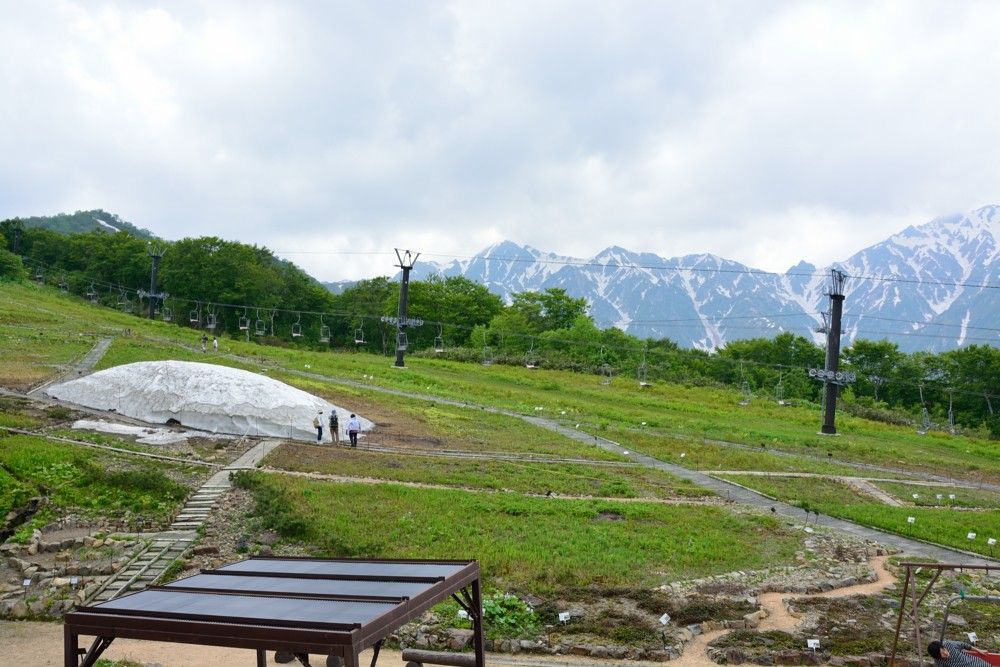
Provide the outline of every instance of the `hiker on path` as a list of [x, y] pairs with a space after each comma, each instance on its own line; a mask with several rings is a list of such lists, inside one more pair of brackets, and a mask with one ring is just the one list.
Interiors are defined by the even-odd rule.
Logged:
[[353, 448], [357, 448], [358, 434], [361, 430], [361, 424], [359, 419], [352, 413], [347, 424], [347, 429], [352, 449]]
[[213, 349], [215, 353], [217, 353], [219, 348], [219, 345], [217, 337], [213, 337]]
[[201, 338], [201, 350], [204, 354], [207, 350], [207, 345], [208, 339], [206, 334], [203, 334]]
[[313, 420], [313, 426], [317, 431], [317, 442], [321, 442], [322, 438], [323, 426], [319, 416], [323, 415], [321, 410]]
[[329, 427], [332, 440], [335, 445], [339, 445], [339, 418], [336, 409], [332, 409], [329, 418]]
[[968, 643], [949, 640], [939, 641], [935, 640], [930, 643], [927, 648], [928, 653], [933, 657], [936, 667], [991, 667], [987, 661], [977, 655], [981, 651]]

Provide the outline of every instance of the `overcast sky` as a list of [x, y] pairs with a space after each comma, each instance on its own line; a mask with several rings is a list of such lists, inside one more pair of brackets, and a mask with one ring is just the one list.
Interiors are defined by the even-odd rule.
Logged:
[[406, 248], [441, 255], [469, 255], [503, 239], [565, 254], [588, 258], [611, 244], [670, 257], [706, 251], [762, 269], [783, 271], [801, 259], [821, 265], [844, 258], [908, 225], [1000, 201], [999, 2], [691, 2], [687, 1], [371, 2], [75, 2], [0, 0], [0, 218], [104, 208], [167, 239], [211, 235], [269, 246], [324, 281], [393, 273], [387, 255], [340, 255]]

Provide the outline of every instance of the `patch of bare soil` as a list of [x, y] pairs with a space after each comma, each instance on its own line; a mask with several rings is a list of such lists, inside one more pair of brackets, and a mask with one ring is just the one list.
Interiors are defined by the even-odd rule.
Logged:
[[376, 424], [376, 429], [370, 437], [375, 438], [380, 445], [397, 448], [423, 448], [468, 449], [461, 442], [455, 442], [430, 434], [420, 420], [407, 414], [404, 410], [391, 410], [384, 404], [354, 394], [342, 393], [330, 388], [326, 388], [317, 394], [334, 404], [351, 406], [351, 409]]

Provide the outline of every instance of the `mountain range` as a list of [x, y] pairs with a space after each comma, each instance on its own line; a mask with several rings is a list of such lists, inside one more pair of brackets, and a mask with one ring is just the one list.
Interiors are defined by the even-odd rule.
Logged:
[[573, 297], [587, 298], [591, 314], [599, 327], [615, 326], [641, 338], [670, 338], [681, 346], [712, 350], [733, 340], [775, 335], [789, 331], [823, 343], [824, 314], [828, 309], [831, 268], [846, 274], [843, 328], [845, 346], [857, 338], [892, 340], [904, 351], [940, 351], [975, 343], [1000, 345], [997, 322], [1000, 311], [1000, 207], [992, 205], [971, 212], [938, 218], [919, 226], [910, 227], [831, 266], [820, 268], [803, 261], [782, 274], [762, 271], [708, 253], [667, 258], [611, 246], [589, 259], [567, 257], [506, 241], [488, 247], [471, 258], [442, 264], [421, 261], [414, 268], [410, 279], [423, 279], [431, 275], [462, 276], [484, 285], [508, 300], [514, 292], [560, 287]]

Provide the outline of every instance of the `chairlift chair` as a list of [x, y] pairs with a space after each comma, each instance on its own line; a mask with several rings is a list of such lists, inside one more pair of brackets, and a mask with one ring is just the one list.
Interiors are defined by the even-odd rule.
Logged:
[[329, 326], [325, 325], [321, 315], [321, 324], [320, 328], [319, 341], [322, 343], [329, 343], [330, 339], [330, 330]]
[[777, 405], [782, 406], [786, 405], [784, 398], [784, 392], [782, 376], [779, 373], [779, 379], [777, 384], [775, 388], [775, 398]]
[[492, 349], [488, 346], [484, 346], [483, 351], [483, 356], [482, 365], [489, 366], [493, 364], [493, 354]]
[[444, 351], [443, 332], [442, 327], [439, 323], [439, 330], [437, 335], [434, 340], [434, 350], [436, 353], [440, 353]]
[[741, 385], [741, 393], [742, 397], [738, 405], [744, 406], [748, 406], [750, 404], [752, 395], [751, 389], [748, 381], [744, 380]]
[[64, 292], [68, 292], [69, 286], [64, 274], [60, 279], [58, 286], [60, 290]]
[[250, 319], [247, 310], [245, 309], [244, 315], [239, 318], [238, 326], [239, 330], [244, 331], [249, 330], [250, 324]]
[[399, 331], [397, 334], [397, 340], [396, 347], [397, 351], [407, 351], [408, 345], [407, 334], [403, 331]]
[[640, 388], [645, 388], [650, 386], [650, 383], [648, 381], [648, 371], [647, 366], [645, 360], [638, 365], [637, 371], [637, 380]]
[[165, 322], [171, 322], [173, 317], [172, 313], [172, 309], [169, 307], [164, 305], [161, 309], [161, 319]]
[[40, 267], [36, 269], [35, 276], [35, 280], [40, 283], [44, 282], [44, 270]]
[[189, 323], [196, 326], [200, 326], [201, 318], [200, 303], [196, 304], [196, 309], [189, 311]]
[[126, 296], [123, 304], [122, 305], [122, 312], [128, 314], [133, 312], [133, 305], [131, 301]]
[[267, 331], [266, 321], [260, 317], [259, 312], [255, 321], [254, 332], [256, 336], [262, 336], [266, 335]]
[[92, 282], [88, 288], [86, 292], [86, 296], [91, 302], [96, 303], [98, 296], [94, 283]]
[[354, 342], [358, 345], [362, 345], [366, 343], [364, 335], [363, 327], [358, 327], [355, 331], [354, 338]]
[[298, 313], [298, 318], [296, 322], [292, 324], [291, 333], [292, 337], [301, 337], [302, 333], [301, 317], [301, 313]]
[[525, 360], [524, 364], [526, 369], [532, 370], [537, 369], [538, 365], [537, 360], [533, 351], [533, 340], [531, 344], [525, 355]]
[[601, 346], [599, 353], [600, 362], [601, 362], [598, 368], [598, 372], [601, 377], [600, 384], [606, 386], [611, 384], [611, 368], [605, 361], [605, 347]]

